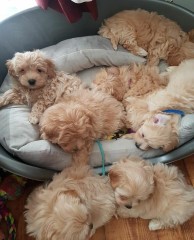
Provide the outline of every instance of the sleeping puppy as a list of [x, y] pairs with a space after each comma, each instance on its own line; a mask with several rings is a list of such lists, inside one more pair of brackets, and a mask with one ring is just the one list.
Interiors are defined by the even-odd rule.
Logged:
[[124, 99], [129, 96], [135, 96], [133, 97], [143, 96], [152, 92], [158, 89], [166, 86], [168, 81], [164, 74], [160, 74], [158, 66], [149, 66], [135, 63], [128, 66], [113, 67], [103, 68], [98, 72], [93, 82], [92, 81], [92, 86], [98, 89], [115, 97], [118, 101], [122, 101]]
[[107, 177], [101, 177], [93, 172], [88, 166], [76, 168], [74, 167], [67, 168], [57, 175], [55, 175], [52, 181], [46, 186], [41, 185], [32, 192], [27, 200], [25, 215], [27, 226], [27, 233], [31, 236], [35, 237], [38, 240], [65, 240], [63, 239], [72, 240], [88, 240], [94, 234], [96, 229], [103, 225], [110, 220], [115, 213], [116, 209], [114, 194]]
[[103, 25], [100, 28], [98, 33], [102, 36], [111, 40], [112, 46], [116, 50], [119, 43], [125, 48], [131, 52], [136, 55], [143, 56], [147, 56], [149, 65], [158, 65], [159, 60], [166, 60], [169, 65], [176, 65], [180, 64], [182, 60], [194, 58], [194, 43], [190, 41], [187, 33], [185, 33], [177, 23], [165, 17], [154, 12], [149, 12], [145, 10], [140, 9], [136, 10], [127, 10], [119, 12], [111, 17], [105, 20]]
[[183, 175], [176, 166], [169, 166], [159, 163], [155, 165], [151, 165], [148, 161], [135, 157], [129, 157], [131, 158], [126, 158], [114, 164], [111, 168], [109, 174], [110, 181], [115, 193], [115, 197], [116, 201], [119, 206], [117, 210], [118, 216], [126, 218], [137, 218], [150, 219], [149, 226], [149, 230], [155, 230], [175, 227], [179, 224], [182, 224], [188, 220], [194, 213], [194, 188], [190, 185], [187, 184]]
[[40, 121], [40, 130], [42, 138], [58, 145], [65, 151], [73, 154], [73, 158], [77, 163], [86, 164], [88, 163], [88, 158], [95, 140], [101, 139], [108, 135], [108, 136], [121, 129], [125, 126], [125, 113], [123, 105], [113, 97], [100, 91], [81, 88], [79, 90], [61, 99], [60, 102], [47, 109], [44, 113]]
[[136, 146], [143, 150], [148, 150], [150, 147], [156, 149], [161, 148], [165, 151], [170, 151], [177, 147], [179, 142], [179, 131], [180, 125], [181, 115], [184, 114], [194, 113], [194, 77], [193, 73], [194, 65], [194, 60], [190, 59], [182, 62], [179, 66], [175, 67], [171, 67], [170, 71], [168, 72], [169, 76], [169, 83], [166, 88], [154, 92], [144, 98], [140, 98], [130, 97], [125, 99], [125, 103], [127, 114], [127, 126], [132, 128], [137, 133], [130, 135], [126, 135], [122, 138], [134, 138], [136, 142]]

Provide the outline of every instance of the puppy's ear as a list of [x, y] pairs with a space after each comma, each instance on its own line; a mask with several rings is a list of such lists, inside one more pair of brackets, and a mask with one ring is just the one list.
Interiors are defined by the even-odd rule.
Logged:
[[109, 174], [108, 175], [110, 179], [110, 183], [113, 189], [114, 189], [118, 186], [121, 179], [121, 174], [120, 176], [119, 172], [115, 171], [114, 169], [110, 169]]
[[47, 59], [45, 60], [47, 65], [47, 69], [48, 77], [52, 79], [53, 78], [56, 76], [56, 71], [54, 63], [49, 59]]
[[10, 75], [11, 76], [14, 78], [17, 78], [16, 73], [14, 69], [14, 67], [13, 60], [11, 59], [9, 60], [7, 60], [6, 65], [8, 69], [8, 72]]
[[179, 143], [179, 139], [178, 134], [179, 136], [178, 130], [179, 116], [177, 115], [172, 115], [171, 120], [171, 133], [169, 138], [168, 141], [166, 141], [162, 148], [164, 150], [162, 151], [168, 152], [172, 150], [177, 147], [178, 143]]
[[52, 143], [57, 143], [58, 136], [57, 134], [58, 130], [57, 132], [55, 127], [55, 130], [52, 125], [46, 124], [41, 126], [40, 127], [41, 139], [48, 140], [52, 141]]
[[80, 123], [80, 128], [82, 128], [81, 135], [82, 133], [84, 138], [85, 137], [87, 138], [88, 136], [92, 138], [95, 138], [96, 137], [93, 126], [94, 125], [94, 121], [95, 117], [93, 113], [90, 111], [86, 109], [84, 109], [83, 112], [84, 115], [79, 119], [81, 120]]
[[159, 126], [165, 126], [167, 123], [171, 118], [171, 116], [170, 115], [162, 114], [158, 113], [160, 114], [156, 114], [153, 119], [153, 124]]

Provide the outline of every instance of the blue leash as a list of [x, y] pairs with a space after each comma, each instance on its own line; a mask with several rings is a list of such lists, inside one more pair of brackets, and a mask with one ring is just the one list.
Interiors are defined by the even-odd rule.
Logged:
[[97, 143], [100, 150], [102, 161], [102, 174], [104, 177], [106, 172], [105, 169], [105, 156], [103, 148], [101, 142], [98, 140], [96, 140]]

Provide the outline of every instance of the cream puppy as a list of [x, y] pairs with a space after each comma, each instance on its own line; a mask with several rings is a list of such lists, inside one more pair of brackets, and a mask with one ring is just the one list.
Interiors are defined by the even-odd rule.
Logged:
[[119, 101], [121, 101], [127, 97], [132, 96], [136, 97], [143, 96], [152, 92], [156, 90], [166, 86], [168, 81], [164, 75], [159, 73], [159, 68], [156, 66], [151, 66], [139, 64], [133, 64], [127, 66], [113, 67], [103, 68], [97, 73], [92, 85], [94, 87], [100, 90], [113, 96]]
[[45, 111], [40, 121], [40, 130], [42, 138], [58, 145], [65, 151], [73, 154], [73, 159], [75, 158], [76, 162], [87, 164], [89, 162], [84, 162], [89, 156], [95, 140], [100, 139], [121, 129], [125, 126], [125, 117], [126, 117], [123, 105], [113, 97], [100, 91], [85, 89], [80, 89], [69, 95], [62, 98], [60, 102], [52, 106]]
[[94, 173], [88, 166], [76, 168], [74, 167], [67, 168], [57, 175], [55, 175], [52, 181], [46, 186], [40, 186], [31, 193], [27, 201], [26, 207], [25, 217], [27, 225], [27, 233], [31, 236], [35, 237], [38, 240], [62, 240], [66, 239], [71, 240], [87, 240], [94, 234], [96, 229], [103, 225], [110, 220], [115, 213], [116, 207], [114, 193], [110, 185], [108, 177], [102, 177]]
[[98, 32], [103, 37], [110, 39], [112, 46], [116, 50], [119, 43], [125, 48], [134, 54], [142, 56], [147, 56], [149, 65], [158, 65], [160, 59], [166, 60], [169, 65], [176, 65], [180, 64], [182, 60], [194, 58], [194, 43], [190, 41], [187, 33], [183, 31], [179, 25], [175, 22], [155, 12], [149, 12], [145, 10], [141, 9], [135, 10], [126, 10], [119, 12], [105, 20], [103, 25], [100, 28]]
[[5, 92], [0, 98], [0, 107], [5, 106], [9, 104], [24, 104], [29, 106], [31, 110], [29, 117], [29, 121], [33, 124], [37, 124], [39, 122], [40, 118], [43, 113], [48, 107], [52, 105], [61, 97], [66, 94], [68, 94], [79, 88], [81, 84], [81, 80], [75, 76], [67, 74], [62, 71], [56, 71], [55, 66], [53, 61], [47, 57], [39, 50], [36, 50], [31, 52], [16, 53], [12, 59], [8, 60], [6, 64], [8, 68], [8, 71], [13, 80], [14, 84], [13, 88]]
[[[194, 65], [194, 59], [190, 59], [182, 62], [179, 66], [175, 67], [171, 67], [168, 73], [169, 83], [166, 88], [158, 90], [154, 92], [143, 98], [139, 98], [131, 97], [126, 98], [124, 103], [126, 107], [127, 115], [127, 126], [132, 128], [137, 133], [130, 135], [124, 137], [126, 138], [134, 138], [136, 142], [138, 147], [143, 150], [148, 150], [150, 147], [156, 149], [161, 148], [165, 151], [169, 151], [177, 147], [179, 142], [179, 129], [181, 117], [182, 114], [188, 114], [194, 112], [194, 77], [193, 73]], [[165, 110], [179, 110], [177, 111], [171, 111], [171, 115]]]
[[187, 221], [194, 213], [194, 188], [187, 184], [181, 172], [174, 166], [169, 166], [162, 164], [151, 165], [148, 161], [135, 157], [130, 157], [120, 161], [112, 166], [109, 173], [110, 181], [115, 193], [115, 198], [118, 205], [120, 206], [117, 211], [118, 216], [126, 218], [130, 217], [135, 218], [139, 217], [145, 219], [150, 219], [149, 226], [149, 230], [155, 230], [174, 227]]

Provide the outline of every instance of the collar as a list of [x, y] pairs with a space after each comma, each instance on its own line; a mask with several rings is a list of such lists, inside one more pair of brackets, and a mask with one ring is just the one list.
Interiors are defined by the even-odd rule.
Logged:
[[168, 114], [176, 114], [181, 116], [181, 117], [185, 116], [185, 113], [183, 111], [175, 109], [168, 109], [161, 111]]

